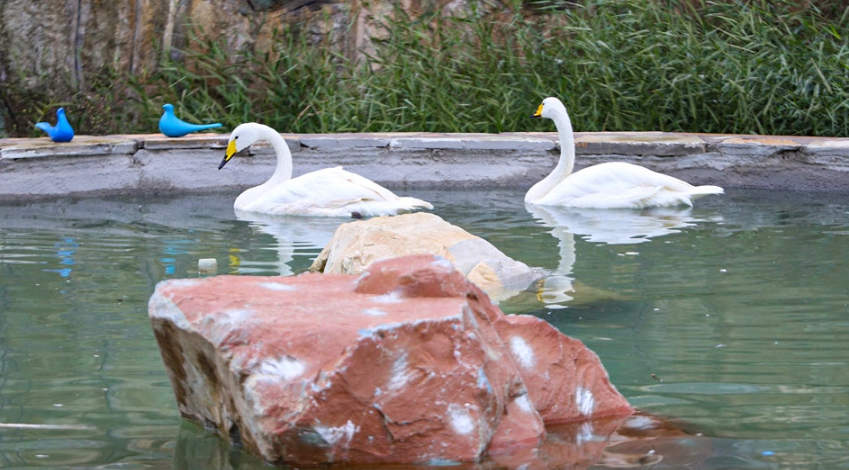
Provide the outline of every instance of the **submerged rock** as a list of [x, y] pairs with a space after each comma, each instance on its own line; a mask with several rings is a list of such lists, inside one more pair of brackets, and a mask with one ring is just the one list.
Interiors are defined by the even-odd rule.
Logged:
[[313, 271], [334, 274], [359, 274], [376, 260], [423, 254], [437, 255], [448, 260], [471, 281], [486, 292], [494, 300], [499, 301], [511, 297], [524, 290], [546, 275], [545, 271], [530, 267], [507, 256], [487, 241], [445, 221], [434, 214], [422, 212], [391, 217], [377, 217], [366, 220], [352, 222], [341, 225], [309, 269]]
[[597, 357], [576, 340], [566, 337], [544, 322], [531, 317], [505, 316], [482, 292], [444, 259], [423, 255], [374, 262], [361, 276], [309, 274], [293, 277], [219, 276], [205, 279], [164, 281], [158, 285], [148, 307], [153, 327], [182, 416], [210, 428], [271, 463], [282, 464], [478, 461], [488, 455], [508, 455], [541, 447], [545, 435], [544, 422], [582, 421], [632, 413], [632, 408], [611, 384]]

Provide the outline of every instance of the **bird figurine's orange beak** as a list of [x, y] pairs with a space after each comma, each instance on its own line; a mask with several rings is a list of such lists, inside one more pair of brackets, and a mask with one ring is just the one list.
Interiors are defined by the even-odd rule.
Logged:
[[219, 166], [219, 170], [223, 168], [226, 164], [237, 152], [236, 147], [235, 140], [230, 140], [226, 149], [224, 158], [222, 160]]

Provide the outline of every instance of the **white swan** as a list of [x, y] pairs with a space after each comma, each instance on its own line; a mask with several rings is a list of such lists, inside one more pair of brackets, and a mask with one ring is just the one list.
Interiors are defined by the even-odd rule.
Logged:
[[271, 178], [261, 185], [245, 190], [235, 200], [234, 207], [237, 211], [276, 214], [335, 217], [360, 217], [394, 215], [419, 209], [432, 209], [432, 205], [427, 202], [409, 197], [399, 197], [390, 191], [361, 176], [344, 170], [340, 167], [323, 169], [292, 178], [292, 156], [287, 144], [280, 134], [270, 127], [256, 123], [245, 123], [238, 126], [231, 134], [225, 155], [220, 165], [219, 170], [237, 153], [262, 140], [270, 143], [277, 155], [277, 166]]
[[570, 119], [564, 105], [556, 97], [547, 97], [540, 105], [532, 117], [542, 117], [552, 119], [557, 127], [561, 148], [561, 155], [558, 163], [552, 173], [531, 187], [526, 194], [525, 202], [530, 204], [582, 208], [642, 208], [683, 205], [692, 206], [692, 200], [710, 194], [721, 194], [725, 191], [717, 186], [695, 186], [673, 177], [655, 172], [643, 167], [623, 162], [602, 163], [572, 173], [575, 157], [574, 135]]

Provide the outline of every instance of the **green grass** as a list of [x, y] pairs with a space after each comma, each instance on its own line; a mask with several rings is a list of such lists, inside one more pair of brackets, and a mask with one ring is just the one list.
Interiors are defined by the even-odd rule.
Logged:
[[202, 52], [189, 52], [148, 75], [133, 77], [90, 77], [91, 87], [71, 98], [11, 96], [4, 101], [23, 105], [6, 115], [7, 128], [11, 133], [36, 135], [23, 125], [11, 130], [9, 123], [36, 122], [61, 100], [70, 112], [78, 133], [155, 132], [163, 102], [175, 103], [179, 117], [196, 121], [221, 121], [226, 131], [245, 121], [260, 121], [284, 132], [306, 133], [415, 131], [420, 132], [489, 132], [553, 130], [552, 125], [527, 119], [543, 97], [553, 95], [562, 98], [578, 131], [650, 131], [849, 136], [849, 32], [849, 9], [798, 9], [793, 2], [756, 0], [715, 2], [703, 1], [590, 0], [579, 6], [564, 1], [540, 0], [493, 13], [473, 8], [467, 18], [447, 17], [433, 11], [412, 19], [399, 11], [385, 26], [388, 33], [374, 55], [355, 63], [330, 49], [307, 44], [296, 31], [279, 31], [270, 51], [247, 51], [233, 57], [218, 42], [205, 42]]

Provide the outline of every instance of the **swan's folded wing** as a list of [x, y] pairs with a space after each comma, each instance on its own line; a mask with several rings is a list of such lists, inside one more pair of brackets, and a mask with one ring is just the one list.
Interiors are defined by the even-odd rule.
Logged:
[[652, 205], [651, 201], [655, 200], [662, 191], [661, 188], [650, 186], [632, 186], [621, 188], [615, 192], [606, 191], [586, 194], [573, 198], [571, 206], [578, 208], [596, 208], [600, 209], [621, 208], [640, 208], [649, 207]]
[[693, 189], [693, 185], [677, 178], [650, 170], [644, 167], [624, 162], [610, 162], [589, 167], [573, 174], [570, 178], [576, 178], [587, 184], [591, 184], [597, 187], [610, 186], [628, 187], [645, 186], [662, 187], [672, 191], [688, 192]]
[[406, 202], [387, 189], [359, 175], [346, 171], [341, 166], [314, 171], [284, 182], [267, 191], [244, 210], [262, 207], [262, 211], [267, 213], [336, 216], [349, 216], [354, 212], [358, 212], [365, 216], [394, 214], [401, 210], [410, 210]]
[[640, 208], [673, 205], [690, 205], [689, 196], [695, 188], [686, 182], [668, 175], [655, 172], [643, 167], [622, 162], [612, 162], [592, 166], [572, 174], [547, 194], [540, 203], [546, 204], [588, 208]]

